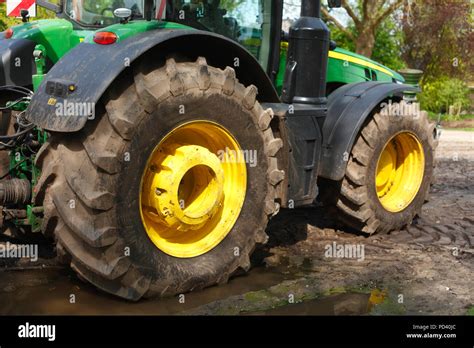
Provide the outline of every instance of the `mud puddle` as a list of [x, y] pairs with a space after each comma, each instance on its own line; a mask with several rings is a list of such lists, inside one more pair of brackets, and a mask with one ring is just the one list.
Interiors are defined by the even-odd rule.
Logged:
[[292, 304], [265, 311], [249, 313], [247, 315], [287, 315], [291, 316], [304, 315], [362, 315], [367, 314], [371, 311], [370, 294], [356, 293], [348, 293], [346, 294], [342, 294], [334, 295], [321, 299], [310, 300], [295, 304]]
[[247, 274], [233, 278], [228, 284], [212, 287], [205, 290], [174, 297], [159, 299], [144, 299], [136, 303], [128, 302], [114, 297], [99, 291], [92, 286], [79, 280], [72, 271], [60, 268], [37, 269], [17, 271], [6, 271], [0, 272], [0, 315], [72, 314], [97, 315], [117, 314], [130, 315], [169, 315], [181, 313], [217, 300], [234, 296], [238, 294], [255, 291], [267, 288], [291, 278], [290, 274], [284, 274], [261, 267], [254, 269]]

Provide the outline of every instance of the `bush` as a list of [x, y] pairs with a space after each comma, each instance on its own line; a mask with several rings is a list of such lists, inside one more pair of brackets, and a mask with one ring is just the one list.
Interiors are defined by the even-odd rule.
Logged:
[[21, 23], [21, 21], [14, 18], [8, 17], [6, 15], [6, 3], [4, 3], [0, 2], [0, 32], [2, 32], [8, 28], [9, 27], [16, 24]]
[[418, 96], [422, 109], [436, 113], [445, 113], [449, 112], [450, 105], [460, 111], [469, 109], [470, 105], [469, 89], [464, 81], [453, 78], [443, 77], [436, 80], [428, 82], [424, 82], [422, 85], [422, 93]]

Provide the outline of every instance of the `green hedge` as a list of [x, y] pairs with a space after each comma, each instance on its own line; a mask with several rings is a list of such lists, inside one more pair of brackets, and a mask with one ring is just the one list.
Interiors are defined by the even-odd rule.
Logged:
[[423, 92], [418, 96], [422, 109], [437, 113], [447, 113], [450, 106], [454, 106], [463, 110], [468, 110], [470, 106], [469, 89], [466, 84], [466, 83], [459, 79], [446, 77], [442, 77], [436, 80], [428, 82], [424, 82], [422, 86]]

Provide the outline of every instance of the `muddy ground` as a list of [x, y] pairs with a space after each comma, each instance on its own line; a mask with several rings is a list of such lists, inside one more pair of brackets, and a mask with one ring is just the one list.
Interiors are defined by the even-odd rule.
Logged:
[[[58, 267], [47, 250], [43, 252], [44, 257], [34, 264], [17, 263], [6, 267], [0, 275], [0, 314], [249, 314], [282, 314], [464, 314], [474, 312], [474, 132], [443, 130], [437, 153], [438, 164], [430, 200], [424, 205], [422, 215], [408, 229], [381, 236], [365, 237], [346, 231], [316, 209], [284, 211], [272, 220], [268, 230], [269, 240], [267, 245], [257, 250], [253, 257], [254, 268], [246, 275], [234, 277], [230, 283], [180, 297], [164, 299], [144, 300], [137, 303], [130, 303], [111, 297], [80, 281], [69, 271]], [[328, 248], [335, 245], [351, 245], [365, 248], [363, 257], [347, 258], [327, 257]]]

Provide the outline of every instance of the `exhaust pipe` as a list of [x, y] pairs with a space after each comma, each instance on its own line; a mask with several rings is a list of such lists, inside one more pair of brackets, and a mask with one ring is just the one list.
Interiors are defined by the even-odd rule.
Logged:
[[321, 9], [321, 4], [320, 0], [312, 0], [306, 1], [308, 0], [304, 0], [302, 1], [301, 10], [301, 16], [304, 17], [314, 17], [319, 18], [321, 17], [320, 13], [321, 13], [320, 7]]
[[319, 105], [326, 104], [327, 100], [326, 95], [326, 81], [330, 34], [329, 30], [325, 23], [320, 19], [321, 9], [321, 0], [302, 0], [301, 17], [291, 26], [289, 34], [289, 43], [288, 58], [283, 89], [282, 98], [283, 102], [290, 104], [297, 103]]

